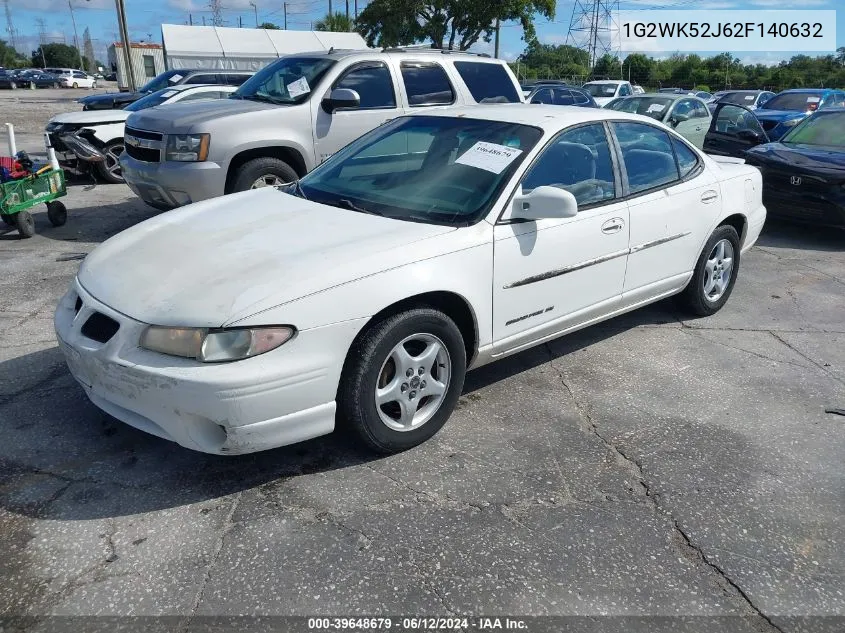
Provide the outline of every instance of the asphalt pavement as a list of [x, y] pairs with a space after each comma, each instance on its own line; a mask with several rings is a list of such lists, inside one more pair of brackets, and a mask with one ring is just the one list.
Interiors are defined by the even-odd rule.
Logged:
[[[737, 286], [725, 309], [711, 318], [686, 320], [668, 300], [470, 373], [459, 408], [438, 437], [401, 455], [376, 458], [358, 450], [341, 434], [255, 455], [221, 458], [193, 452], [128, 427], [94, 408], [68, 374], [55, 341], [51, 314], [86, 253], [113, 234], [158, 213], [136, 200], [125, 186], [72, 186], [67, 225], [54, 229], [39, 209], [36, 237], [23, 241], [4, 227], [0, 232], [0, 612], [7, 629], [48, 630], [65, 616], [169, 616], [144, 622], [145, 630], [194, 630], [210, 622], [210, 616], [339, 615], [589, 616], [601, 628], [656, 630], [653, 620], [629, 620], [618, 616], [665, 616], [673, 630], [801, 631], [845, 629], [845, 417], [824, 412], [845, 405], [845, 233], [770, 223], [755, 248], [742, 261]], [[531, 620], [528, 630], [560, 630], [569, 620]]]

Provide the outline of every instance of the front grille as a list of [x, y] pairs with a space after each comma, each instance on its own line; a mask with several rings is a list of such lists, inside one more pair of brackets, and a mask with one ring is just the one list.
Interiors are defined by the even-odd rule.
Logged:
[[131, 157], [137, 160], [148, 162], [160, 162], [160, 149], [152, 149], [139, 147], [135, 147], [126, 143], [124, 146], [124, 151]]
[[149, 140], [160, 141], [163, 139], [163, 135], [161, 133], [153, 132], [127, 127], [125, 129], [125, 134], [131, 135], [141, 139], [145, 139]]
[[82, 327], [80, 332], [87, 338], [103, 343], [108, 342], [119, 330], [120, 324], [112, 318], [98, 312], [94, 312], [88, 319]]

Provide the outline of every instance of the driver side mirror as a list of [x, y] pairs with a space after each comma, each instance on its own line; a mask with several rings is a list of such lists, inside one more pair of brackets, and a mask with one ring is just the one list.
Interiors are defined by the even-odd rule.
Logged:
[[678, 113], [672, 115], [669, 120], [669, 123], [673, 126], [671, 127], [676, 127], [679, 123], [684, 122], [689, 120], [689, 115], [685, 114]]
[[335, 88], [330, 92], [329, 96], [322, 100], [321, 105], [324, 111], [329, 114], [333, 114], [337, 109], [346, 108], [352, 109], [360, 107], [360, 96], [357, 91], [343, 88]]
[[560, 188], [551, 186], [538, 186], [526, 194], [521, 194], [514, 197], [511, 219], [537, 220], [547, 218], [567, 218], [577, 216], [577, 202], [575, 196], [570, 192]]

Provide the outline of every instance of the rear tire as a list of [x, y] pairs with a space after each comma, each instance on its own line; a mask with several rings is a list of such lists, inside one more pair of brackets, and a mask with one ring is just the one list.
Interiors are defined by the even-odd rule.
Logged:
[[440, 311], [428, 308], [418, 308], [388, 317], [371, 325], [355, 340], [348, 353], [338, 391], [339, 414], [368, 448], [381, 453], [394, 453], [414, 447], [434, 436], [444, 425], [453, 411], [461, 394], [466, 370], [466, 349], [461, 333], [451, 318]]
[[684, 291], [677, 297], [682, 308], [698, 316], [709, 316], [718, 312], [727, 301], [734, 287], [740, 264], [740, 239], [734, 227], [726, 225], [718, 226], [705, 245], [699, 258], [692, 277]]
[[66, 223], [67, 215], [67, 211], [65, 205], [59, 201], [52, 201], [47, 204], [47, 212], [48, 218], [54, 227], [58, 227], [62, 226]]
[[299, 177], [296, 171], [287, 163], [279, 159], [271, 157], [262, 157], [248, 161], [237, 170], [231, 192], [240, 192], [265, 186], [275, 186], [295, 181]]
[[33, 216], [27, 211], [21, 211], [17, 213], [16, 223], [18, 231], [21, 238], [31, 238], [35, 233], [35, 225]]

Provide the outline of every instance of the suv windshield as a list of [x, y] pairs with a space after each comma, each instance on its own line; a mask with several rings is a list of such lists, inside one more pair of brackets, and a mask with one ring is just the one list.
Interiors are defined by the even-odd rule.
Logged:
[[180, 81], [187, 72], [186, 70], [174, 69], [165, 72], [157, 76], [139, 89], [139, 92], [144, 93], [151, 93], [163, 89]]
[[583, 85], [582, 89], [588, 92], [592, 97], [610, 97], [615, 96], [618, 84], [612, 83], [591, 83]]
[[134, 112], [159, 105], [167, 101], [179, 92], [171, 88], [157, 91], [151, 94], [147, 95], [123, 108], [125, 110]]
[[839, 109], [831, 111], [826, 110], [821, 113], [810, 116], [783, 137], [780, 142], [787, 145], [798, 144], [826, 146], [840, 148], [845, 146], [845, 110]]
[[813, 93], [784, 93], [774, 97], [761, 106], [762, 109], [773, 110], [779, 110], [804, 111], [817, 109], [822, 99], [822, 95]]
[[231, 98], [247, 99], [285, 105], [301, 103], [308, 99], [311, 90], [317, 86], [327, 71], [337, 62], [329, 57], [308, 58], [295, 56], [288, 56], [280, 59], [261, 70], [241, 85]]
[[485, 216], [514, 171], [542, 136], [541, 130], [529, 126], [505, 122], [451, 117], [416, 116], [400, 118], [371, 132], [349, 145], [302, 179], [297, 187], [291, 186], [287, 193], [299, 193], [310, 200], [331, 206], [403, 220], [456, 226], [473, 224]]
[[621, 99], [614, 100], [606, 106], [609, 109], [648, 116], [657, 120], [662, 120], [663, 116], [674, 100], [674, 97], [663, 97], [628, 97]]

